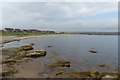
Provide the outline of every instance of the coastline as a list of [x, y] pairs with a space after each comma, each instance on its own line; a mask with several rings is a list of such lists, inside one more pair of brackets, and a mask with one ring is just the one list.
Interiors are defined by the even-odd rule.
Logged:
[[77, 35], [75, 34], [46, 34], [48, 35], [43, 34], [41, 35], [37, 35], [23, 36], [1, 36], [0, 39], [0, 44], [8, 43], [13, 41], [17, 41], [25, 39], [33, 38], [42, 37], [52, 36], [56, 36], [60, 35], [58, 36], [67, 35]]
[[[4, 74], [5, 77], [12, 77], [19, 78], [17, 77], [22, 78], [20, 77], [27, 78], [47, 78], [45, 77], [50, 78], [62, 78], [60, 77], [65, 78], [91, 78], [98, 77], [102, 76], [102, 78], [118, 78], [116, 77], [120, 74], [118, 73], [100, 73], [96, 71], [88, 71], [82, 72], [80, 71], [76, 72], [72, 71], [74, 72], [68, 72], [70, 71], [67, 72], [63, 69], [65, 68], [60, 66], [56, 66], [61, 69], [60, 70], [56, 68], [56, 69], [53, 68], [57, 65], [52, 62], [50, 62], [54, 64], [48, 64], [45, 66], [43, 66], [43, 63], [41, 58], [30, 58], [27, 57], [21, 58], [21, 56], [24, 56], [24, 51], [25, 52], [27, 52], [23, 50], [19, 52], [19, 49], [21, 48], [9, 48], [11, 49], [6, 49], [4, 50], [3, 48], [2, 53], [3, 56], [2, 57], [3, 62], [2, 63], [4, 62], [4, 64], [2, 64], [3, 69], [2, 71], [2, 75]], [[77, 34], [52, 34], [48, 35], [40, 35], [24, 36], [4, 36], [3, 35], [5, 42], [1, 44], [5, 44], [4, 43], [13, 41], [18, 40], [18, 41], [24, 39], [34, 38], [41, 37], [54, 36], [71, 35], [79, 35]], [[47, 69], [44, 70], [44, 67], [48, 66], [47, 67], [51, 66], [50, 70], [55, 69], [51, 72], [45, 72], [43, 71], [47, 71]], [[37, 59], [39, 59], [40, 63], [36, 62]], [[16, 57], [19, 59], [15, 59], [14, 61], [14, 57]], [[29, 51], [30, 50], [26, 51], [29, 52]], [[25, 54], [29, 54], [27, 53], [25, 53]], [[70, 67], [69, 64], [68, 66]], [[14, 55], [16, 56], [13, 56]], [[30, 71], [31, 70], [33, 71]], [[6, 42], [7, 39], [8, 41], [7, 40]]]

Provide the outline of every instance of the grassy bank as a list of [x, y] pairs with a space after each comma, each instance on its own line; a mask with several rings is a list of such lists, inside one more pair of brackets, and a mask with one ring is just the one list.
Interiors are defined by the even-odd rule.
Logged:
[[5, 36], [25, 36], [32, 35], [36, 35], [49, 34], [54, 34], [56, 33], [44, 32], [0, 32], [0, 35]]
[[46, 32], [43, 31], [41, 32], [0, 32], [0, 35], [5, 36], [23, 36], [36, 35], [41, 35], [45, 34], [43, 35], [52, 34], [78, 34], [91, 35], [118, 35], [118, 32], [64, 32], [58, 33], [52, 32], [48, 32], [44, 31]]

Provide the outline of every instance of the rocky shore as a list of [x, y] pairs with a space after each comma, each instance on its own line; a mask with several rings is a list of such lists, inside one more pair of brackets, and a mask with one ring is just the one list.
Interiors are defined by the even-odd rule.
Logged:
[[[61, 60], [53, 62], [50, 63], [46, 65], [47, 69], [51, 69], [52, 71], [53, 72], [44, 73], [44, 72], [43, 68], [45, 67], [40, 64], [36, 63], [35, 59], [39, 59], [43, 58], [47, 55], [47, 51], [45, 50], [33, 50], [35, 49], [31, 46], [33, 45], [26, 45], [24, 46], [18, 47], [16, 48], [2, 49], [2, 53], [3, 57], [2, 58], [2, 69], [3, 67], [2, 74], [1, 72], [3, 78], [9, 77], [18, 78], [18, 77], [21, 78], [42, 78], [40, 77], [45, 78], [95, 78], [99, 79], [108, 78], [115, 78], [116, 80], [118, 79], [118, 75], [120, 74], [116, 73], [101, 73], [97, 71], [94, 71], [90, 72], [90, 71], [83, 72], [77, 71], [79, 72], [73, 72], [75, 71], [70, 72], [65, 70], [66, 68], [70, 68], [71, 66], [71, 62], [65, 60]], [[99, 65], [100, 67], [104, 67], [106, 65]]]

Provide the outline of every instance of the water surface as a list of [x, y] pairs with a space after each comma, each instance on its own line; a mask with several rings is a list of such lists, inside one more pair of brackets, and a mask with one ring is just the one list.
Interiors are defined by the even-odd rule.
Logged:
[[[47, 51], [47, 55], [43, 58], [42, 59], [44, 65], [46, 65], [53, 61], [57, 60], [61, 60], [62, 59], [67, 60], [71, 62], [71, 67], [68, 69], [71, 71], [92, 71], [96, 70], [102, 72], [117, 72], [118, 62], [118, 36], [114, 35], [65, 35], [63, 36], [51, 36], [36, 38], [27, 39], [19, 41], [20, 42], [16, 41], [12, 42], [6, 44], [5, 43], [3, 48], [17, 47], [28, 44], [34, 43], [36, 45], [33, 45], [34, 49], [39, 50], [43, 49]], [[93, 48], [99, 53], [93, 54], [95, 53], [91, 53], [88, 51], [92, 48]], [[97, 66], [102, 64], [104, 64], [108, 66], [109, 67], [101, 68]], [[52, 46], [53, 47], [48, 47], [48, 46]], [[35, 60], [38, 61], [39, 63], [39, 60]]]

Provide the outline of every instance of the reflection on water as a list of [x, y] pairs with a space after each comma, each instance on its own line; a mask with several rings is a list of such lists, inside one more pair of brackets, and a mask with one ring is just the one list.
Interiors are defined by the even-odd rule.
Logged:
[[[17, 47], [28, 44], [34, 43], [36, 45], [33, 45], [34, 49], [43, 49], [47, 51], [47, 56], [45, 57], [44, 58], [45, 65], [51, 62], [52, 61], [62, 59], [70, 61], [72, 63], [70, 69], [70, 70], [79, 71], [92, 71], [94, 70], [112, 72], [118, 71], [114, 69], [116, 69], [118, 65], [118, 38], [117, 36], [105, 35], [67, 35], [63, 36], [52, 36], [40, 38], [33, 38], [19, 41], [12, 42], [5, 44], [4, 44], [3, 48], [16, 47]], [[92, 49], [91, 48], [93, 48], [99, 53], [91, 53], [88, 51]], [[101, 68], [97, 65], [102, 65], [100, 64], [104, 64], [108, 66], [109, 67]], [[52, 47], [47, 47], [50, 46]]]

